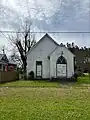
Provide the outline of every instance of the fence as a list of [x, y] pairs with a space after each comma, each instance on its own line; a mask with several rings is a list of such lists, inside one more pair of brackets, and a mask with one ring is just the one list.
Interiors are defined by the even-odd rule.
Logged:
[[19, 78], [17, 72], [13, 71], [14, 72], [7, 71], [9, 72], [0, 72], [0, 83], [8, 82], [18, 80]]

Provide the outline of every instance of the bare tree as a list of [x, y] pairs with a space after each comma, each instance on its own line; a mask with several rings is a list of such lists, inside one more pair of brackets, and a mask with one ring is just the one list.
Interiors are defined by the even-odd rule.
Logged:
[[[32, 35], [30, 31], [31, 26], [31, 22], [28, 22], [28, 20], [26, 20], [24, 26], [23, 27], [24, 31], [22, 32], [19, 31], [15, 34], [17, 35], [9, 35], [9, 38], [12, 44], [16, 46], [20, 55], [20, 57], [22, 61], [23, 65], [24, 77], [26, 80], [26, 75], [27, 61], [27, 53], [36, 43], [35, 39], [35, 35]], [[15, 54], [14, 55], [15, 57]]]
[[[16, 28], [17, 33], [16, 31], [15, 35], [13, 32], [13, 34], [9, 34], [8, 37], [8, 39], [7, 37], [3, 32], [1, 33], [5, 38], [10, 40], [12, 44], [16, 49], [17, 47], [18, 53], [16, 54], [17, 53], [12, 53], [11, 56], [12, 59], [17, 61], [18, 59], [20, 62], [20, 58], [21, 60], [23, 65], [23, 69], [25, 76], [26, 79], [26, 75], [27, 59], [27, 53], [33, 46], [33, 44], [34, 46], [36, 42], [35, 39], [35, 35], [31, 34], [31, 28], [32, 22], [30, 14], [31, 10], [30, 12], [31, 8], [30, 10], [28, 3], [29, 5], [29, 1], [27, 0], [25, 0], [26, 7], [26, 11], [27, 11], [26, 15], [21, 15], [21, 17], [19, 16], [18, 15], [17, 12], [12, 11], [11, 9], [6, 7], [6, 6], [4, 7], [1, 3], [0, 6], [0, 12], [2, 13], [2, 17], [4, 13], [6, 15], [7, 12], [9, 16], [9, 12], [13, 13], [12, 14], [12, 17], [14, 13], [15, 14], [14, 17], [15, 15], [18, 16], [18, 22], [17, 25], [15, 24], [17, 26], [14, 26], [14, 30]], [[37, 11], [35, 8], [36, 13], [35, 16], [37, 15]], [[14, 20], [15, 22], [15, 19]], [[22, 31], [24, 32], [21, 32]]]

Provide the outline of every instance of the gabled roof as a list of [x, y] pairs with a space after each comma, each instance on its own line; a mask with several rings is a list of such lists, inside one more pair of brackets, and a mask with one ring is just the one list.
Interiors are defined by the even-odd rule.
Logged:
[[3, 63], [16, 65], [14, 61], [8, 59], [6, 55], [7, 54], [0, 54], [0, 62]]
[[55, 41], [54, 40], [53, 38], [52, 38], [46, 33], [37, 43], [33, 46], [27, 54], [27, 56], [29, 52], [30, 53], [41, 41], [46, 37], [48, 37], [52, 42], [58, 46], [60, 45]]
[[7, 58], [6, 54], [0, 54], [0, 61], [3, 61], [8, 62], [8, 58]]
[[49, 56], [57, 49], [59, 48], [57, 47], [63, 47], [67, 49], [73, 56], [75, 56], [70, 50], [69, 51], [67, 47], [64, 46], [66, 45], [63, 45], [62, 43], [54, 49], [48, 56]]
[[68, 49], [65, 45], [64, 46], [62, 42], [60, 45], [51, 37], [46, 33], [35, 45], [31, 48], [27, 54], [27, 56], [29, 52], [30, 53], [42, 40], [46, 37], [48, 37], [53, 43], [57, 45], [57, 47], [47, 56], [49, 56], [59, 47], [65, 47], [74, 57], [75, 55], [69, 50]]

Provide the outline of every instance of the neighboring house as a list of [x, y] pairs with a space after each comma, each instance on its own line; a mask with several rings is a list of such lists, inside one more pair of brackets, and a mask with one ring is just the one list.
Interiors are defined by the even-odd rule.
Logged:
[[0, 54], [0, 71], [14, 71], [15, 70], [17, 65], [16, 64], [9, 61], [6, 55], [7, 54]]
[[35, 72], [34, 73], [34, 77], [37, 78], [63, 78], [61, 77], [67, 78], [71, 78], [74, 74], [74, 54], [73, 54], [62, 44], [60, 44], [60, 45], [56, 42], [47, 34], [45, 35], [44, 35], [28, 53], [27, 56], [27, 74], [28, 76], [31, 71]]

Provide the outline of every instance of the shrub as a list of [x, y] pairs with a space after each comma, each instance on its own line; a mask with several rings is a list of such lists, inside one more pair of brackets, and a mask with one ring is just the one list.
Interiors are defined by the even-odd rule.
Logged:
[[34, 79], [34, 72], [32, 71], [31, 70], [28, 74], [28, 79]]

